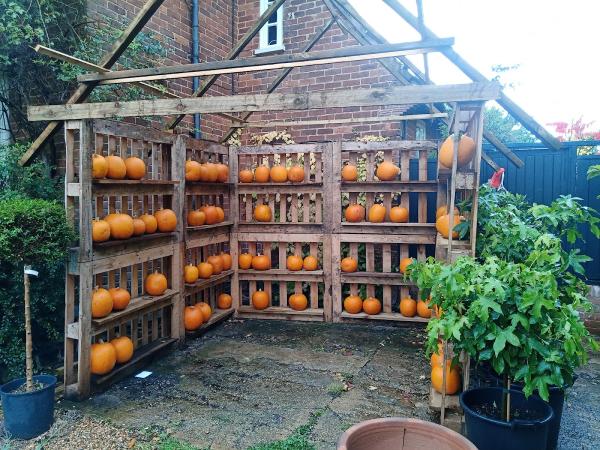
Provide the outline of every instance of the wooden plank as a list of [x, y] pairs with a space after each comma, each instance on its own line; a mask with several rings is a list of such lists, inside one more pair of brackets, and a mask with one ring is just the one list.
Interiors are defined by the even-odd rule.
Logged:
[[437, 192], [437, 181], [383, 181], [361, 182], [341, 182], [341, 192], [371, 193], [392, 192], [416, 192], [420, 193]]
[[173, 297], [179, 292], [169, 289], [159, 296], [153, 296], [145, 295], [141, 297], [132, 298], [126, 309], [119, 311], [112, 312], [107, 317], [92, 319], [93, 328], [93, 332], [101, 331], [111, 324], [117, 323], [133, 316], [138, 315], [147, 310], [170, 303]]
[[383, 243], [381, 242], [400, 244], [404, 243], [409, 244], [435, 244], [436, 240], [435, 233], [434, 236], [417, 234], [400, 234], [396, 233], [384, 234], [364, 234], [360, 232], [356, 233], [348, 233], [344, 232], [339, 234], [340, 238], [342, 242], [367, 243]]
[[398, 313], [382, 313], [375, 315], [369, 315], [364, 313], [351, 314], [345, 311], [341, 313], [341, 318], [346, 319], [372, 320], [381, 321], [411, 322], [414, 323], [427, 323], [430, 319], [422, 318], [417, 316], [413, 317], [405, 317]]
[[404, 280], [404, 276], [400, 273], [370, 272], [355, 272], [351, 273], [341, 273], [341, 282], [349, 284], [352, 283], [379, 285], [410, 286], [414, 286], [416, 285], [412, 282]]
[[28, 106], [28, 117], [29, 121], [54, 120], [67, 120], [91, 118], [154, 116], [182, 113], [188, 114], [199, 113], [306, 110], [337, 107], [380, 106], [440, 102], [483, 101], [496, 99], [501, 91], [499, 86], [496, 82], [446, 85], [406, 86], [313, 92], [285, 94], [261, 94], [221, 96], [198, 98], [145, 100], [115, 103], [111, 102], [83, 104]]
[[324, 274], [322, 270], [308, 271], [291, 271], [284, 269], [272, 269], [267, 271], [245, 270], [238, 270], [238, 278], [243, 281], [248, 281], [252, 280], [257, 281], [317, 281], [322, 281]]

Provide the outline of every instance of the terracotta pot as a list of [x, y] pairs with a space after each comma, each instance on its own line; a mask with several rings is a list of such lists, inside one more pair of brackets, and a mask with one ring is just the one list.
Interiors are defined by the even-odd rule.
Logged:
[[337, 450], [466, 450], [478, 450], [473, 444], [458, 433], [437, 424], [416, 419], [396, 418], [381, 418], [365, 421], [357, 424], [348, 429], [340, 438], [337, 446]]

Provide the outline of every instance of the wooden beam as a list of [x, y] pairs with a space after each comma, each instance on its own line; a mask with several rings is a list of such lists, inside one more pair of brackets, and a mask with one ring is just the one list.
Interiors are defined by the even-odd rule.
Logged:
[[[267, 22], [271, 15], [277, 11], [279, 7], [281, 7], [286, 0], [274, 0], [272, 4], [264, 12], [255, 23], [244, 35], [229, 52], [224, 59], [227, 60], [233, 60], [241, 53], [246, 46], [255, 36], [259, 31]], [[202, 97], [215, 82], [218, 79], [219, 75], [212, 75], [202, 82], [201, 86], [192, 94], [192, 97]], [[167, 125], [169, 129], [175, 128], [185, 116], [185, 114], [181, 114]]]
[[384, 44], [365, 46], [357, 46], [313, 52], [248, 58], [235, 60], [214, 61], [210, 62], [116, 71], [99, 74], [95, 73], [80, 75], [78, 81], [87, 83], [94, 82], [101, 84], [112, 84], [172, 79], [200, 76], [240, 73], [328, 64], [384, 58], [439, 51], [444, 47], [449, 47], [453, 45], [454, 39], [429, 40], [394, 44]]
[[342, 107], [379, 106], [443, 102], [457, 102], [484, 101], [496, 99], [500, 91], [500, 84], [494, 82], [448, 85], [407, 86], [370, 89], [360, 89], [311, 92], [296, 94], [263, 94], [228, 96], [217, 96], [202, 98], [168, 99], [80, 104], [28, 106], [28, 119], [32, 121], [49, 120], [69, 120], [99, 118], [147, 116], [178, 114], [260, 111], [301, 110]]
[[[502, 92], [500, 97], [497, 101], [503, 108], [548, 146], [556, 150], [560, 150], [560, 142], [553, 136], [541, 125], [512, 100]], [[473, 81], [480, 82], [488, 81], [488, 79], [469, 63], [452, 48], [442, 49], [442, 53]], [[385, 0], [383, 1], [416, 30], [429, 38], [434, 38], [437, 36], [431, 30], [424, 25], [420, 27], [418, 19], [412, 15], [409, 11], [396, 0]]]
[[[114, 43], [110, 49], [103, 57], [98, 64], [100, 67], [111, 68], [114, 64], [127, 48], [131, 42], [165, 0], [148, 0], [133, 20]], [[25, 165], [36, 152], [41, 147], [60, 129], [61, 122], [53, 121], [46, 126], [46, 127], [21, 158], [19, 162], [20, 165]], [[94, 85], [79, 85], [78, 87], [68, 100], [66, 104], [76, 104], [84, 102], [95, 87]]]

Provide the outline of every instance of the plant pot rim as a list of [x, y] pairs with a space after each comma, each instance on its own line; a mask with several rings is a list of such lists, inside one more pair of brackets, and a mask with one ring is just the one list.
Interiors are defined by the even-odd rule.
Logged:
[[511, 389], [506, 389], [502, 387], [480, 387], [478, 388], [470, 389], [463, 392], [459, 395], [459, 402], [464, 411], [473, 415], [486, 422], [507, 428], [524, 427], [529, 427], [543, 425], [548, 423], [554, 418], [554, 412], [547, 402], [532, 395], [526, 401], [538, 402], [550, 413], [544, 419], [512, 419], [508, 422], [504, 420], [495, 419], [477, 412], [470, 408], [464, 401], [464, 395], [476, 391], [481, 391], [492, 390], [506, 392], [516, 395], [525, 396], [522, 391]]
[[15, 389], [26, 383], [26, 377], [14, 379], [0, 386], [0, 393], [4, 396], [22, 397], [34, 395], [54, 388], [57, 383], [57, 379], [54, 375], [44, 374], [37, 375], [33, 375], [33, 380], [41, 382], [46, 385], [40, 389], [34, 390], [30, 392], [14, 392]]

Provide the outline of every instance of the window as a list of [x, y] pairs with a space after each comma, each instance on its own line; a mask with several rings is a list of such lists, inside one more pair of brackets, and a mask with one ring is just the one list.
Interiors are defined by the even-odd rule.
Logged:
[[[284, 50], [285, 48], [283, 44], [283, 7], [280, 7], [269, 19], [267, 23], [262, 28], [259, 33], [259, 47], [254, 53], [263, 53], [275, 51]], [[260, 14], [263, 14], [273, 2], [273, 0], [260, 0]]]
[[421, 120], [416, 121], [415, 138], [417, 140], [425, 140], [426, 138], [426, 125], [425, 121]]

